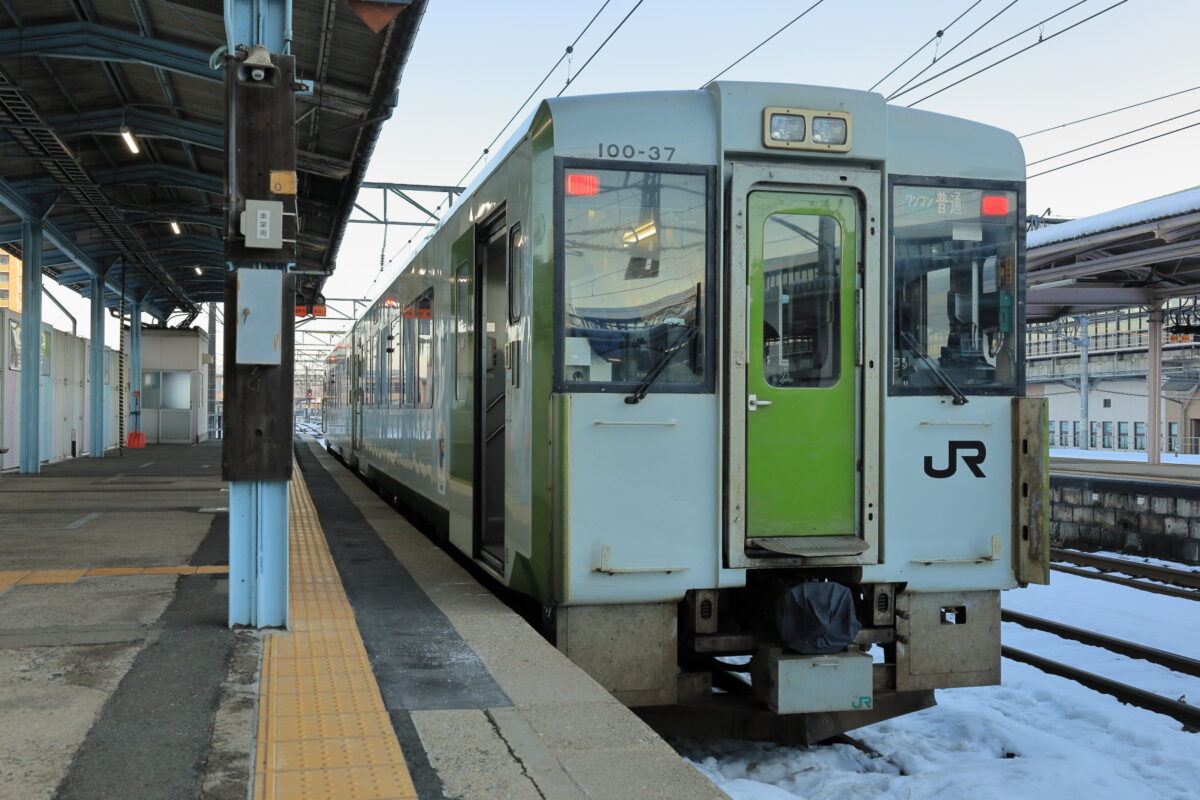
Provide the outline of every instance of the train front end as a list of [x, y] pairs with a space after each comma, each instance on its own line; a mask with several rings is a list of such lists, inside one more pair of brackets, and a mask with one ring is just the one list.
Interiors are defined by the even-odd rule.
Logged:
[[1045, 413], [1042, 401], [1024, 399], [1024, 158], [1012, 134], [965, 120], [886, 105], [878, 95], [817, 87], [716, 82], [704, 92], [614, 96], [554, 105], [555, 289], [554, 414], [563, 553], [556, 624], [559, 646], [623, 699], [667, 727], [711, 723], [727, 734], [808, 742], [933, 703], [933, 689], [998, 683], [1000, 666], [1000, 590], [1047, 580]]

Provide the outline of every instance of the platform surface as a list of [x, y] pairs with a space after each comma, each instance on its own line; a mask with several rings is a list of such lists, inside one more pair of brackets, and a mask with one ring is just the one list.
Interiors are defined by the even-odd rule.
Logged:
[[1106, 478], [1118, 480], [1148, 481], [1167, 484], [1200, 485], [1200, 466], [1193, 464], [1182, 464], [1174, 463], [1153, 465], [1142, 462], [1130, 461], [1052, 457], [1050, 461], [1051, 475]]
[[220, 443], [126, 450], [124, 456], [46, 464], [40, 476], [0, 475], [0, 710], [0, 800], [35, 798], [248, 798], [554, 798], [718, 798], [726, 797], [661, 739], [312, 441], [297, 443], [298, 467], [291, 494], [291, 631], [263, 633], [226, 628], [228, 495], [219, 473]]

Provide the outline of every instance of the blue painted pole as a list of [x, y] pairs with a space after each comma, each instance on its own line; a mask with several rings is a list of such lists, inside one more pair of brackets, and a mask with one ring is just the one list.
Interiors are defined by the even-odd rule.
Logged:
[[[256, 627], [286, 627], [288, 623], [288, 581], [289, 481], [230, 481], [230, 497], [230, 581], [229, 626], [248, 625]], [[238, 46], [264, 45], [271, 54], [285, 54], [290, 52], [292, 0], [223, 0], [228, 52], [234, 54]], [[239, 264], [251, 268], [286, 269], [285, 264]], [[225, 404], [238, 403], [238, 398], [226, 393]], [[236, 159], [237, 155], [227, 146], [226, 159]], [[290, 394], [284, 413], [291, 419]], [[236, 325], [238, 321], [227, 316], [226, 325]], [[227, 364], [232, 364], [235, 356], [226, 353]], [[289, 359], [294, 356], [290, 350], [282, 355]], [[286, 316], [282, 324], [293, 324]]]
[[22, 287], [23, 295], [21, 341], [19, 473], [35, 474], [40, 472], [40, 410], [41, 336], [42, 264], [43, 232], [41, 219], [25, 219], [23, 223], [22, 253], [23, 259]]
[[141, 328], [142, 305], [140, 301], [132, 304], [130, 318], [130, 353], [129, 368], [130, 416], [128, 430], [133, 431], [141, 431], [141, 401], [140, 397], [142, 389]]
[[90, 279], [91, 301], [91, 330], [89, 355], [90, 383], [90, 455], [94, 458], [103, 458], [105, 454], [105, 394], [104, 377], [105, 355], [105, 289], [103, 276], [97, 275]]
[[288, 481], [256, 482], [230, 481], [229, 556], [230, 578], [229, 626], [246, 625], [256, 627], [286, 627], [288, 616]]

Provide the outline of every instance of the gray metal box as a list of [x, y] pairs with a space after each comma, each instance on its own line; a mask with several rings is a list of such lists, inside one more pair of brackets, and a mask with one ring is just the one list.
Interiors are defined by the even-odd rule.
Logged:
[[283, 213], [283, 203], [278, 201], [252, 200], [247, 198], [241, 217], [241, 231], [245, 238], [245, 247], [250, 248], [257, 248], [277, 250], [282, 247]]
[[870, 655], [857, 651], [845, 652], [826, 655], [797, 655], [783, 654], [780, 648], [769, 648], [759, 654], [766, 659], [766, 701], [773, 712], [784, 714], [871, 709], [873, 700], [872, 659]]
[[273, 269], [254, 269], [242, 268], [237, 271], [236, 318], [236, 364], [280, 365], [281, 361], [282, 327], [282, 299], [283, 271]]

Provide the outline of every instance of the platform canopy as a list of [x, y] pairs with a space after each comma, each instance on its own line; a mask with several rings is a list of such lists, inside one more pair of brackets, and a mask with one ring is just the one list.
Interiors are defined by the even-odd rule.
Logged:
[[1152, 305], [1160, 301], [1200, 293], [1200, 186], [1084, 218], [1033, 230], [1027, 236], [1027, 319], [1031, 322], [1048, 321], [1064, 316], [1107, 310]]
[[[224, 91], [220, 49], [228, 45], [221, 0], [0, 0], [0, 247], [20, 258], [23, 219], [44, 219], [43, 271], [87, 296], [91, 277], [103, 274], [108, 304], [140, 301], [145, 311], [162, 320], [180, 311], [189, 325], [201, 303], [221, 300], [224, 289]], [[397, 89], [426, 1], [364, 2], [357, 0], [293, 0], [292, 54], [297, 58], [297, 78], [311, 83], [311, 91], [298, 95], [298, 293], [315, 294], [329, 273], [380, 129], [396, 105]]]

